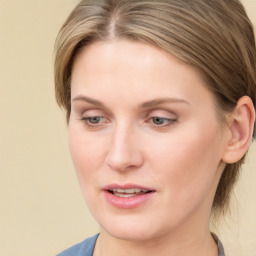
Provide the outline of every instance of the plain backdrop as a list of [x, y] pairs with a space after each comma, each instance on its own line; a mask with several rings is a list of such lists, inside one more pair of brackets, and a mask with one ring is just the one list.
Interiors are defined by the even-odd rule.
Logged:
[[[56, 105], [54, 95], [53, 72], [53, 50], [55, 38], [60, 27], [78, 0], [0, 0], [0, 255], [9, 256], [46, 256], [55, 255], [62, 250], [98, 232], [98, 227], [88, 211], [81, 195], [69, 154], [67, 139], [67, 132], [64, 114]], [[217, 232], [223, 241], [229, 256], [256, 256], [256, 146], [254, 142], [234, 194], [230, 212], [221, 223]], [[243, 0], [247, 10], [254, 24], [256, 24], [256, 0]]]

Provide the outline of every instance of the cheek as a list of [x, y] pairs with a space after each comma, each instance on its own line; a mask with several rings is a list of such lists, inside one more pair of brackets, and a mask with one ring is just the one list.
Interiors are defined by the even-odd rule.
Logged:
[[158, 172], [157, 177], [159, 178], [159, 182], [162, 183], [163, 187], [168, 187], [171, 191], [170, 195], [180, 196], [184, 198], [184, 200], [188, 199], [191, 193], [201, 193], [201, 194], [211, 187], [216, 175], [220, 160], [220, 151], [219, 134], [216, 128], [205, 130], [203, 134], [201, 129], [196, 127], [192, 130], [190, 126], [189, 132], [184, 132], [176, 133], [167, 140], [161, 140], [154, 144], [153, 152], [149, 153], [153, 156], [151, 165], [154, 165], [153, 170]]
[[78, 127], [74, 125], [70, 124], [69, 129], [69, 146], [71, 155], [78, 178], [80, 183], [85, 182], [90, 180], [90, 175], [92, 178], [95, 172], [91, 171], [98, 169], [101, 164], [101, 160], [103, 157], [101, 153], [103, 149], [103, 143], [99, 144], [99, 140], [91, 136], [88, 136], [82, 127]]
[[80, 187], [86, 202], [91, 211], [93, 211], [92, 207], [98, 207], [94, 204], [95, 200], [95, 186], [97, 187], [99, 180], [98, 171], [101, 167], [104, 159], [102, 152], [104, 143], [100, 142], [95, 138], [87, 134], [84, 129], [76, 125], [69, 125], [69, 144], [71, 155]]

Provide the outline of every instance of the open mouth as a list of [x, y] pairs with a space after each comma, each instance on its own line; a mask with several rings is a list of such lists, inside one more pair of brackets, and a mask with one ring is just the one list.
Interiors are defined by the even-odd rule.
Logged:
[[108, 203], [117, 208], [122, 209], [131, 209], [136, 208], [145, 203], [155, 196], [157, 191], [147, 187], [142, 187], [138, 185], [130, 184], [121, 185], [115, 184], [111, 184], [106, 186], [103, 188], [105, 198]]
[[147, 190], [138, 188], [122, 189], [118, 188], [114, 188], [112, 189], [108, 189], [107, 191], [112, 194], [118, 197], [132, 197], [142, 195], [144, 195], [155, 191], [151, 190]]

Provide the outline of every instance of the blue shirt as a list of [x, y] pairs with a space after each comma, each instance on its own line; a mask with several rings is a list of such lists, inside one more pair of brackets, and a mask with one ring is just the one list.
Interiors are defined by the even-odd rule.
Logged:
[[67, 249], [61, 253], [56, 256], [92, 256], [93, 254], [94, 249], [97, 238], [100, 235], [98, 234], [92, 237], [88, 238], [85, 240]]
[[[99, 234], [95, 235], [95, 236], [88, 238], [85, 240], [73, 246], [59, 254], [56, 256], [92, 256], [97, 238], [98, 238]], [[225, 256], [224, 251], [223, 245], [217, 237], [217, 236], [213, 234], [213, 236], [218, 245], [219, 251], [219, 256]]]

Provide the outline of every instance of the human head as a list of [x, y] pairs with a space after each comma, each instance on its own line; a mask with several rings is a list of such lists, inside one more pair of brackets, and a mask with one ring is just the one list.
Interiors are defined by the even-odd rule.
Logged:
[[[237, 0], [218, 0], [214, 1], [202, 0], [189, 1], [185, 0], [144, 0], [140, 1], [134, 0], [85, 0], [80, 2], [70, 15], [61, 29], [56, 43], [55, 76], [56, 96], [58, 104], [66, 110], [68, 121], [70, 113], [70, 84], [72, 73], [72, 65], [75, 58], [81, 49], [94, 42], [118, 39], [128, 39], [147, 43], [158, 47], [175, 56], [198, 69], [201, 73], [207, 87], [215, 97], [216, 111], [221, 122], [225, 121], [224, 115], [233, 111], [237, 102], [242, 96], [248, 95], [256, 106], [256, 59], [255, 42], [252, 25], [249, 20], [241, 3]], [[244, 159], [243, 157], [239, 162], [227, 165], [220, 180], [213, 203], [213, 209], [220, 210], [227, 206], [230, 193], [237, 179], [240, 167]]]

